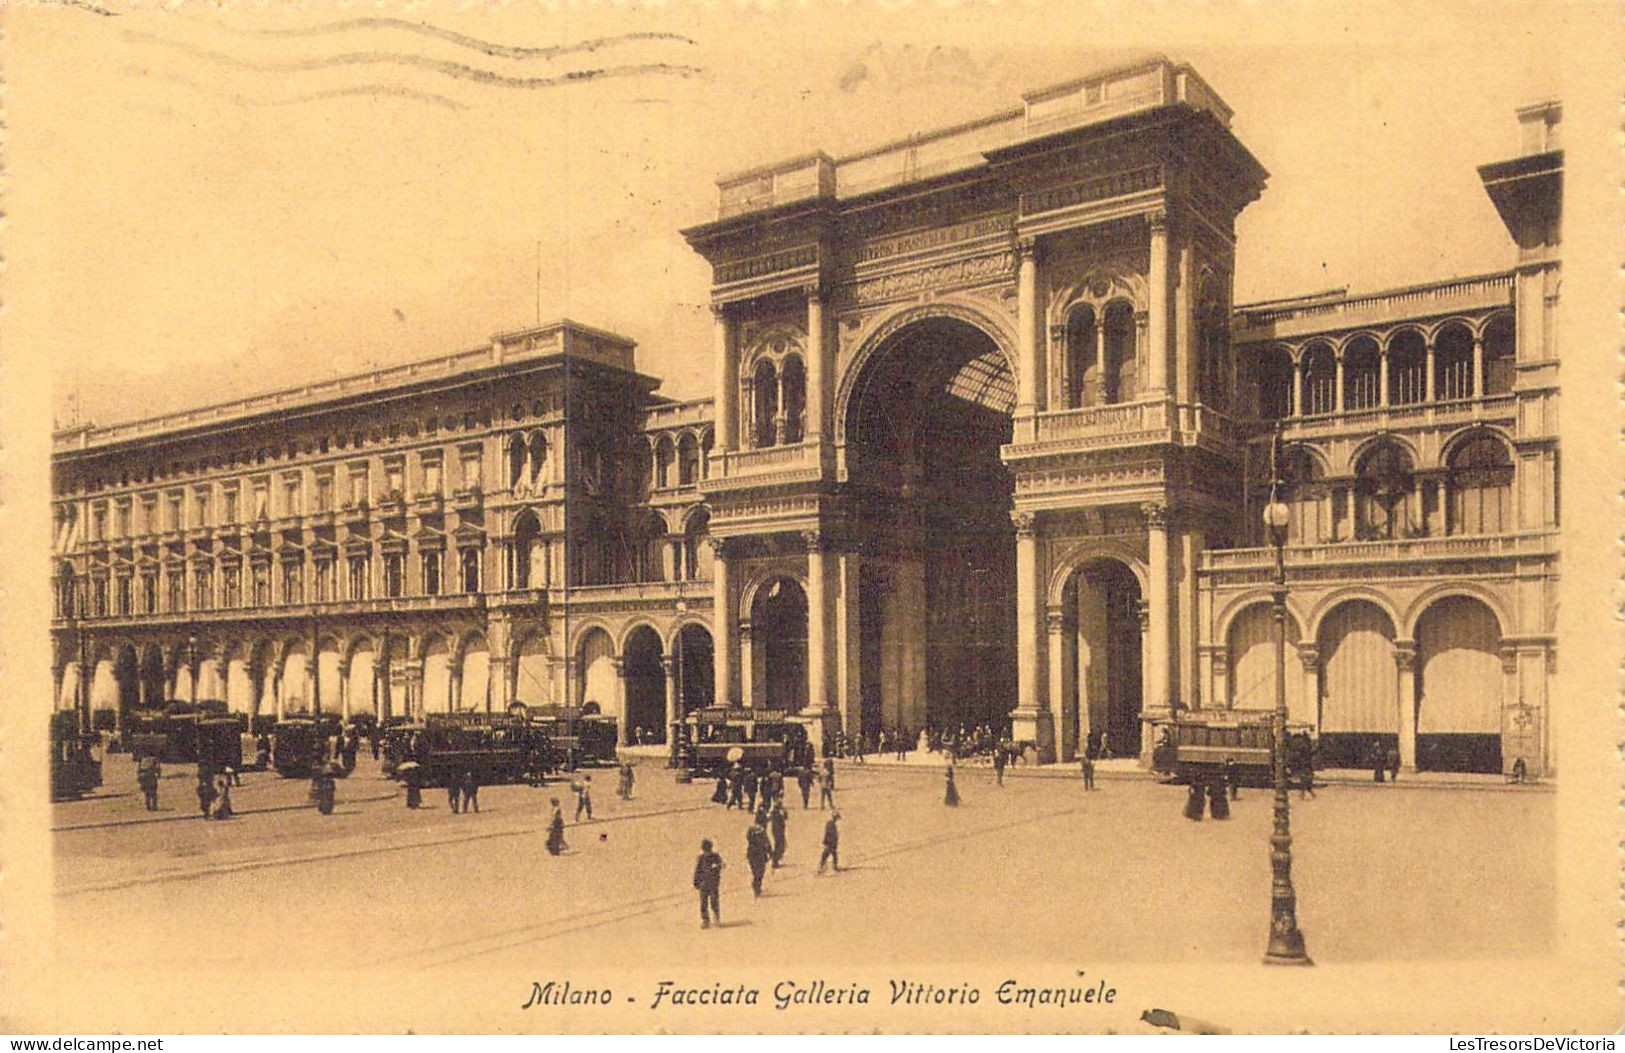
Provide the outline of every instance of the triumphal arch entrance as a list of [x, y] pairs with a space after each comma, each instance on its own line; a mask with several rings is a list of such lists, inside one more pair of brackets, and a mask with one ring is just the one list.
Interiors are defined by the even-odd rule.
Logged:
[[1229, 131], [1230, 111], [1190, 67], [1155, 58], [1026, 95], [1017, 109], [838, 160], [819, 153], [722, 178], [716, 219], [684, 232], [713, 268], [716, 445], [705, 490], [715, 542], [716, 700], [788, 708], [848, 731], [982, 724], [1004, 729], [1048, 758], [1070, 759], [1087, 741], [1118, 755], [1143, 749], [1142, 719], [1194, 701], [1198, 682], [1196, 570], [1203, 548], [1225, 544], [1242, 529], [1243, 436], [1231, 416], [1251, 379], [1238, 369], [1227, 342], [1236, 214], [1261, 193], [1267, 173]]

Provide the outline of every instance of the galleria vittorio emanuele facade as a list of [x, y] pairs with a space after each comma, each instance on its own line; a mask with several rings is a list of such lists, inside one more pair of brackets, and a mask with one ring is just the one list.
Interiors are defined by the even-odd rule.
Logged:
[[1003, 722], [1045, 759], [1070, 760], [1091, 737], [1116, 756], [1146, 751], [1145, 720], [1179, 709], [1269, 709], [1275, 702], [1268, 594], [1274, 559], [1259, 519], [1278, 427], [1292, 516], [1286, 554], [1291, 719], [1316, 726], [1330, 764], [1394, 745], [1406, 767], [1552, 772], [1548, 730], [1558, 556], [1557, 335], [1562, 154], [1557, 103], [1520, 110], [1521, 150], [1479, 172], [1508, 232], [1505, 269], [1372, 294], [1327, 293], [1234, 305], [1235, 217], [1266, 190], [1267, 172], [1230, 130], [1230, 110], [1190, 66], [1155, 58], [1040, 90], [983, 119], [840, 159], [817, 153], [722, 178], [715, 217], [681, 233], [712, 267], [713, 342], [714, 398], [666, 400], [622, 336], [569, 321], [498, 335], [470, 350], [142, 420], [59, 431], [54, 448], [55, 703], [112, 729], [135, 707], [174, 698], [217, 698], [247, 715], [322, 710], [397, 716], [528, 703], [595, 703], [637, 741], [664, 741], [671, 720], [712, 702], [792, 709], [832, 731]]

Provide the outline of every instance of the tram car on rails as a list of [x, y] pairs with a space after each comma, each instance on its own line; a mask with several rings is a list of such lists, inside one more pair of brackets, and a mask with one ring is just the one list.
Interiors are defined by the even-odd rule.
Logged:
[[409, 772], [421, 787], [445, 786], [472, 770], [482, 784], [521, 782], [539, 783], [552, 766], [553, 746], [544, 728], [529, 721], [521, 706], [507, 714], [469, 712], [426, 715], [423, 722], [392, 726], [386, 736], [384, 770], [392, 777], [405, 779]]
[[752, 707], [709, 707], [696, 710], [675, 726], [678, 748], [678, 766], [696, 775], [711, 775], [726, 769], [732, 763], [730, 753], [746, 766], [763, 771], [776, 767], [787, 768], [812, 765], [814, 757], [806, 720], [786, 711]]
[[[1200, 782], [1226, 776], [1227, 767], [1241, 785], [1266, 786], [1273, 784], [1274, 713], [1269, 711], [1215, 710], [1211, 711], [1185, 710], [1168, 719], [1148, 721], [1155, 742], [1150, 763], [1153, 771], [1178, 783]], [[1287, 723], [1287, 763], [1289, 778], [1294, 778], [1312, 763], [1314, 749], [1313, 728], [1307, 724]]]
[[523, 706], [528, 723], [548, 737], [550, 750], [548, 770], [572, 770], [581, 766], [613, 765], [617, 762], [618, 740], [618, 726], [615, 718], [601, 714], [593, 706], [579, 708], [554, 705]]
[[[272, 764], [278, 774], [287, 778], [302, 778], [312, 776], [319, 765], [329, 760], [329, 741], [342, 734], [342, 721], [340, 715], [323, 713], [318, 716], [291, 716], [279, 721], [274, 725]], [[343, 765], [337, 765], [334, 774], [342, 777], [350, 773]]]
[[244, 766], [243, 738], [248, 728], [245, 715], [228, 713], [225, 701], [204, 700], [196, 703], [172, 702], [160, 709], [136, 709], [125, 721], [124, 746], [137, 762], [144, 756], [152, 756], [165, 763], [201, 763], [215, 771], [229, 766], [241, 770]]
[[98, 754], [101, 744], [100, 734], [80, 732], [79, 713], [74, 710], [60, 710], [53, 713], [50, 722], [50, 761], [51, 793], [53, 801], [76, 799], [100, 787], [103, 781], [102, 763]]

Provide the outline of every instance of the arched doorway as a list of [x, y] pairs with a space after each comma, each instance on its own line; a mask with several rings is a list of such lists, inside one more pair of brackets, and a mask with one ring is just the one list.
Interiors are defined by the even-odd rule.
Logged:
[[[1232, 710], [1273, 711], [1275, 706], [1276, 675], [1273, 616], [1270, 603], [1261, 602], [1248, 607], [1237, 614], [1232, 621], [1227, 636], [1228, 696]], [[1285, 624], [1286, 664], [1284, 682], [1290, 722], [1314, 723], [1317, 715], [1304, 703], [1304, 678], [1299, 672], [1298, 661], [1300, 633], [1296, 620], [1288, 613]]]
[[637, 628], [627, 637], [622, 657], [626, 697], [625, 721], [627, 741], [637, 744], [665, 743], [666, 739], [665, 722], [665, 675], [662, 660], [662, 641], [653, 628], [645, 625]]
[[[136, 650], [133, 645], [125, 644], [118, 648], [112, 668], [113, 677], [116, 684], [116, 692], [112, 698], [106, 700], [105, 708], [114, 709], [122, 718], [140, 703], [140, 675], [138, 671]], [[164, 698], [162, 690], [162, 678], [160, 669], [159, 690], [152, 705], [162, 705]], [[97, 708], [103, 708], [102, 702], [97, 702]]]
[[580, 671], [576, 691], [576, 703], [584, 709], [589, 704], [596, 706], [598, 712], [613, 712], [617, 689], [617, 675], [614, 665], [614, 644], [607, 631], [596, 627], [586, 633], [578, 646], [578, 667]]
[[514, 700], [528, 705], [540, 705], [549, 703], [552, 698], [546, 640], [541, 634], [533, 633], [521, 640], [516, 652], [515, 683]]
[[539, 587], [543, 578], [541, 563], [543, 556], [539, 522], [533, 512], [527, 509], [518, 516], [515, 522], [512, 554], [513, 564], [511, 587], [521, 589]]
[[711, 633], [698, 623], [682, 626], [674, 641], [673, 652], [676, 663], [677, 688], [680, 714], [685, 715], [695, 709], [711, 706], [714, 700], [714, 688], [713, 643]]
[[293, 643], [286, 648], [283, 656], [280, 683], [282, 716], [311, 712], [307, 654], [302, 643]]
[[1320, 763], [1327, 767], [1369, 767], [1376, 753], [1398, 748], [1399, 718], [1393, 623], [1388, 614], [1371, 601], [1351, 600], [1338, 605], [1323, 618], [1316, 637], [1320, 666], [1318, 692]]
[[798, 713], [807, 703], [807, 598], [800, 584], [789, 577], [779, 577], [766, 582], [757, 590], [752, 604], [750, 644], [753, 676], [752, 702], [756, 705]]
[[1419, 770], [1501, 773], [1502, 769], [1501, 714], [1504, 676], [1499, 655], [1501, 632], [1497, 616], [1483, 601], [1467, 596], [1451, 596], [1436, 601], [1425, 610], [1416, 626], [1417, 656], [1415, 676], [1416, 731], [1416, 763]]
[[136, 704], [152, 707], [161, 707], [168, 699], [164, 657], [161, 648], [156, 645], [151, 645], [144, 649], [141, 657]]
[[320, 712], [324, 714], [337, 714], [342, 712], [342, 687], [340, 675], [340, 643], [329, 636], [321, 640], [319, 645], [315, 694]]
[[1086, 562], [1072, 573], [1062, 594], [1061, 653], [1053, 657], [1062, 663], [1061, 727], [1057, 747], [1062, 759], [1072, 759], [1080, 749], [1092, 749], [1097, 756], [1136, 756], [1140, 752], [1143, 693], [1141, 642], [1141, 589], [1132, 569], [1114, 558]]
[[1016, 699], [1015, 541], [1012, 521], [1013, 479], [1000, 457], [1000, 447], [1011, 441], [1015, 383], [1005, 355], [986, 331], [956, 317], [931, 317], [907, 324], [883, 340], [858, 374], [847, 397], [845, 435], [854, 506], [865, 509], [860, 529], [887, 556], [865, 559], [859, 587], [860, 695], [867, 721], [916, 731], [926, 724], [986, 723], [1003, 732]]
[[376, 696], [376, 673], [377, 667], [374, 649], [370, 641], [362, 640], [355, 645], [350, 657], [345, 687], [345, 711], [348, 716], [367, 713], [382, 717]]

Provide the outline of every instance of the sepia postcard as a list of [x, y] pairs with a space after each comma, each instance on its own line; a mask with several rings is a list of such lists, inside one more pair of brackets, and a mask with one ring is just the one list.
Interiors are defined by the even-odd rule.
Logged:
[[1617, 1033], [1620, 1028], [1620, 18], [1606, 3], [1280, 4], [262, 4], [62, 0], [5, 7], [0, 427], [5, 704], [0, 709], [0, 1031], [19, 1033]]

